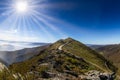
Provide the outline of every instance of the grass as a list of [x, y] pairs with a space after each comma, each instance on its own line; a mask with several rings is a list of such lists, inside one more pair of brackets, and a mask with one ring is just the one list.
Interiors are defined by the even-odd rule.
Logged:
[[67, 42], [69, 41], [69, 43], [65, 46], [62, 48], [67, 52], [69, 52], [76, 55], [81, 57], [88, 61], [89, 61], [99, 66], [103, 69], [109, 72], [109, 71], [113, 71], [114, 70], [113, 67], [115, 68], [115, 66], [110, 63], [108, 64], [113, 68], [109, 69], [108, 68], [107, 66], [106, 68], [105, 62], [108, 62], [108, 60], [106, 60], [103, 56], [99, 54], [95, 51], [91, 49], [83, 44], [77, 41], [73, 40], [69, 38], [64, 41]]

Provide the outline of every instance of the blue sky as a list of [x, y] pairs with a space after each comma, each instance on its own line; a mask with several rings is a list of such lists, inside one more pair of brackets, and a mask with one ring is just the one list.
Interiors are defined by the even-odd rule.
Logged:
[[[4, 39], [4, 37], [9, 40], [15, 40], [14, 38], [20, 38], [16, 40], [25, 40], [26, 39], [22, 37], [27, 37], [26, 41], [30, 40], [31, 41], [48, 42], [53, 42], [57, 40], [62, 38], [71, 37], [80, 41], [87, 44], [111, 44], [120, 43], [120, 4], [119, 6], [120, 2], [119, 0], [43, 0], [46, 2], [39, 3], [39, 2], [35, 5], [39, 5], [36, 9], [41, 15], [41, 13], [45, 14], [42, 16], [38, 15], [36, 16], [41, 18], [40, 19], [45, 15], [44, 20], [38, 20], [38, 22], [37, 23], [33, 22], [34, 18], [33, 20], [34, 17], [30, 18], [31, 17], [26, 17], [26, 15], [23, 15], [27, 18], [28, 22], [25, 26], [23, 23], [25, 21], [19, 22], [21, 20], [18, 20], [18, 22], [14, 23], [15, 25], [10, 24], [7, 20], [7, 18], [14, 21], [14, 20], [16, 17], [15, 15], [12, 17], [9, 16], [15, 13], [14, 12], [10, 14], [6, 15], [3, 15], [3, 14], [6, 10], [2, 8], [5, 7], [9, 5], [5, 5], [2, 7], [2, 5], [1, 4], [5, 4], [3, 3], [8, 2], [10, 6], [16, 0], [11, 0], [13, 2], [10, 2], [10, 0], [2, 0], [0, 2], [0, 7], [1, 14], [2, 16], [0, 18], [1, 25], [0, 23], [2, 33], [6, 34], [1, 36], [0, 39]], [[9, 32], [13, 32], [14, 33], [10, 33], [12, 35], [6, 36], [5, 35], [9, 34]], [[49, 24], [45, 25], [46, 20]], [[31, 37], [34, 38], [34, 37], [37, 39], [31, 39]], [[38, 8], [42, 6], [43, 8]], [[30, 0], [33, 1], [35, 2], [35, 0]], [[45, 5], [45, 6], [43, 5], [44, 3]], [[25, 13], [28, 14], [28, 12]], [[16, 14], [19, 15], [21, 14]], [[21, 17], [20, 15], [19, 18]], [[41, 26], [43, 27], [38, 27]], [[45, 31], [42, 30], [44, 29]], [[41, 0], [37, 0], [39, 1]], [[39, 26], [38, 24], [39, 22]]]

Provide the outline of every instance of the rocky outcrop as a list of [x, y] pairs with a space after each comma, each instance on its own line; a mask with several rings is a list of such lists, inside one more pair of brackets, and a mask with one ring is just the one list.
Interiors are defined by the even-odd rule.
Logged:
[[112, 72], [111, 74], [106, 72], [107, 73], [103, 72], [105, 73], [95, 70], [92, 70], [88, 72], [83, 75], [79, 75], [79, 76], [81, 79], [94, 80], [114, 80], [115, 76], [113, 76]]

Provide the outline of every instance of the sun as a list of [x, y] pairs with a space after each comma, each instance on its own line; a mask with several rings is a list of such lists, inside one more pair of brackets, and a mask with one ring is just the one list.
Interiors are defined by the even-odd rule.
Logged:
[[28, 11], [29, 7], [28, 2], [27, 1], [19, 0], [17, 2], [16, 0], [15, 6], [14, 6], [16, 11], [19, 13], [24, 13]]

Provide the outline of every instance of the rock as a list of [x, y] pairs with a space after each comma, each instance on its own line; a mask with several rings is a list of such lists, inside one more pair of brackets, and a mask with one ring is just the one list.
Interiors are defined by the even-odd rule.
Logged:
[[47, 72], [44, 71], [42, 74], [42, 77], [45, 78], [52, 78], [56, 76], [56, 74], [55, 73]]
[[104, 75], [101, 75], [99, 76], [100, 80], [108, 80], [108, 77]]

